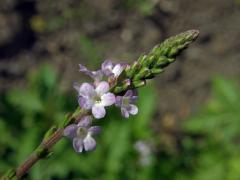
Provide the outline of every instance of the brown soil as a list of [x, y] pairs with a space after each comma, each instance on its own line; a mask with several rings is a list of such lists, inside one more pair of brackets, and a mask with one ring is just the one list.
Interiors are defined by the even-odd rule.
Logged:
[[[0, 0], [0, 90], [4, 91], [14, 86], [24, 86], [26, 72], [37, 67], [40, 63], [45, 62], [52, 64], [63, 73], [63, 87], [71, 87], [72, 81], [80, 78], [77, 72], [77, 64], [81, 62], [87, 64], [93, 61], [98, 64], [105, 58], [124, 60], [130, 62], [136, 59], [143, 51], [147, 52], [155, 45], [167, 37], [189, 29], [199, 29], [201, 33], [199, 39], [172, 65], [156, 80], [159, 96], [157, 119], [156, 123], [161, 127], [172, 126], [168, 128], [178, 129], [177, 119], [183, 119], [193, 112], [195, 112], [208, 97], [211, 78], [218, 74], [233, 77], [240, 77], [240, 45], [239, 41], [240, 33], [240, 6], [237, 0], [203, 0], [199, 1], [185, 0], [180, 1], [158, 0], [148, 0], [153, 7], [151, 11], [146, 13], [134, 5], [126, 8], [123, 3], [128, 1], [104, 0], [83, 1], [61, 0], [56, 4], [49, 0], [34, 1]], [[50, 28], [46, 30], [45, 24], [49, 24]], [[89, 53], [89, 46], [93, 49]], [[65, 18], [63, 22], [61, 16]]]

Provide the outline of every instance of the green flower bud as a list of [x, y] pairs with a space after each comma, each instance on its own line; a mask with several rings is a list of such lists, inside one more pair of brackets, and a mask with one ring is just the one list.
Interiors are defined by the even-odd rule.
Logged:
[[139, 73], [135, 76], [134, 76], [133, 80], [139, 80], [149, 75], [150, 75], [151, 71], [147, 68], [142, 68]]
[[135, 61], [131, 67], [129, 68], [131, 69], [126, 69], [126, 72], [127, 78], [131, 78], [137, 73], [138, 73], [141, 67], [140, 63], [137, 61]]
[[[195, 30], [190, 30], [185, 32], [169, 38], [162, 43], [156, 46], [151, 50], [149, 54], [145, 55], [141, 55], [138, 60], [131, 65], [126, 67], [125, 72], [123, 79], [123, 80], [117, 82], [117, 84], [113, 91], [113, 92], [118, 93], [125, 91], [130, 88], [137, 88], [145, 85], [146, 81], [144, 80], [149, 79], [150, 79], [154, 77], [158, 74], [163, 72], [165, 68], [166, 67], [171, 63], [175, 61], [177, 55], [178, 55], [191, 43], [198, 37], [199, 31]], [[122, 81], [124, 81], [124, 77], [125, 79], [129, 79], [133, 82], [132, 83], [131, 85], [126, 87]]]
[[137, 80], [132, 82], [132, 87], [134, 88], [138, 88], [144, 86], [145, 86], [146, 82], [145, 80]]
[[156, 75], [160, 73], [164, 72], [164, 69], [155, 68], [151, 70], [151, 73], [155, 75]]

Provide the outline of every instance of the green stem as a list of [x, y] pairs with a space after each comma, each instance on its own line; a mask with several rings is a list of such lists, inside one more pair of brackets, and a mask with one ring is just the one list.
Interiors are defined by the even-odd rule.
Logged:
[[32, 155], [30, 155], [28, 159], [21, 165], [17, 168], [16, 173], [16, 177], [20, 179], [23, 177], [34, 164], [45, 156], [41, 154], [48, 154], [51, 148], [62, 138], [63, 134], [64, 128], [59, 128], [49, 139], [41, 144]]

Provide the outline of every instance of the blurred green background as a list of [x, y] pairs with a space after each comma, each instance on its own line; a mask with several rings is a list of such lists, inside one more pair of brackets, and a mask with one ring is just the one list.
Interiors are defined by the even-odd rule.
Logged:
[[240, 0], [203, 0], [199, 1], [185, 0], [94, 0], [90, 1], [62, 0], [55, 1], [47, 0], [0, 0], [0, 158], [0, 177], [8, 168], [18, 166], [36, 148], [45, 132], [53, 123], [58, 123], [62, 121], [66, 113], [71, 112], [77, 107], [76, 93], [72, 87], [73, 82], [81, 82], [90, 80], [78, 72], [78, 64], [82, 63], [92, 69], [97, 69], [104, 59], [111, 59], [117, 62], [133, 62], [141, 53], [149, 51], [153, 46], [168, 37], [189, 29], [199, 29], [201, 33], [199, 39], [178, 58], [177, 62], [168, 67], [164, 73], [139, 90], [139, 97], [138, 106], [140, 110], [138, 115], [127, 119], [122, 118], [118, 109], [113, 107], [109, 109], [107, 117], [95, 123], [103, 127], [103, 131], [97, 138], [98, 145], [96, 150], [90, 153], [78, 154], [74, 152], [70, 141], [65, 139], [55, 146], [53, 156], [40, 162], [32, 168], [27, 178], [35, 180], [48, 179], [99, 179], [105, 180], [132, 179], [147, 180], [151, 179], [196, 180], [235, 180], [240, 179], [240, 87], [239, 83], [240, 71], [240, 46], [239, 42], [240, 32]]

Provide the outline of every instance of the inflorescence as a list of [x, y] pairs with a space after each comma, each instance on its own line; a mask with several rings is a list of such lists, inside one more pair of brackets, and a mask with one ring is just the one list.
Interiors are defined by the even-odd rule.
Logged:
[[93, 79], [93, 83], [83, 83], [80, 85], [74, 83], [74, 87], [77, 91], [78, 95], [78, 102], [81, 109], [84, 109], [89, 111], [91, 115], [89, 115], [82, 117], [78, 124], [72, 124], [66, 127], [64, 131], [64, 135], [72, 140], [73, 144], [74, 150], [79, 153], [83, 152], [83, 150], [88, 151], [94, 150], [96, 146], [96, 142], [92, 136], [99, 133], [102, 129], [98, 126], [92, 126], [93, 119], [100, 119], [105, 117], [106, 113], [105, 107], [114, 105], [120, 108], [123, 116], [127, 118], [131, 115], [137, 115], [138, 109], [135, 103], [137, 99], [137, 90], [129, 90], [122, 96], [115, 94], [109, 91], [114, 85], [118, 78], [126, 67], [130, 65], [122, 64], [116, 64], [108, 60], [103, 62], [100, 70], [96, 71], [90, 71], [84, 66], [80, 64], [80, 71], [89, 76]]
[[120, 108], [123, 117], [127, 118], [131, 115], [136, 115], [138, 112], [138, 108], [136, 105], [136, 101], [138, 97], [136, 89], [146, 84], [146, 80], [154, 78], [158, 74], [163, 72], [166, 66], [175, 61], [177, 55], [191, 43], [196, 39], [199, 33], [197, 30], [190, 30], [168, 39], [161, 44], [156, 46], [149, 54], [140, 56], [140, 58], [131, 65], [122, 63], [114, 63], [109, 60], [104, 61], [101, 66], [101, 69], [96, 71], [91, 71], [81, 64], [79, 65], [80, 69], [79, 71], [92, 78], [93, 82], [91, 83], [73, 84], [78, 94], [78, 101], [80, 109], [88, 112], [86, 116], [81, 117], [77, 124], [67, 124], [64, 130], [64, 135], [72, 140], [74, 149], [76, 152], [81, 153], [84, 151], [90, 151], [96, 149], [96, 142], [93, 136], [99, 133], [102, 129], [98, 126], [93, 126], [93, 120], [104, 118], [106, 114], [106, 107], [113, 106]]

